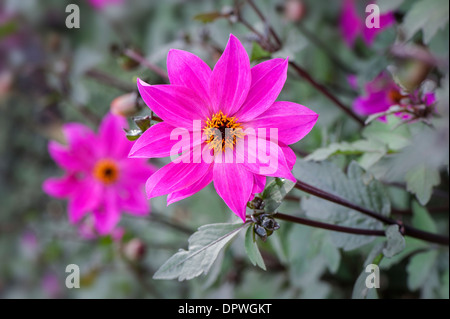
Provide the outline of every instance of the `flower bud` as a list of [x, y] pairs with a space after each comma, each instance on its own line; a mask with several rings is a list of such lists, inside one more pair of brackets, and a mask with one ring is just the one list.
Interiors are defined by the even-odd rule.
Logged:
[[113, 114], [126, 117], [134, 115], [139, 111], [136, 100], [138, 95], [134, 92], [126, 94], [120, 96], [116, 98], [111, 102], [110, 109]]
[[144, 256], [146, 252], [146, 248], [144, 243], [139, 239], [138, 238], [134, 238], [128, 242], [123, 246], [123, 252], [126, 258], [130, 260], [131, 261], [136, 261], [141, 260]]
[[301, 20], [304, 16], [305, 15], [306, 7], [303, 1], [301, 0], [286, 0], [284, 7], [284, 15], [286, 20], [293, 22], [297, 22]]

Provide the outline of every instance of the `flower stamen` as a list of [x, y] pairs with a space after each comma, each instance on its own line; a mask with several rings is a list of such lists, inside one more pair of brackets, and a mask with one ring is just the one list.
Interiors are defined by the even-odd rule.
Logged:
[[114, 161], [107, 159], [101, 159], [96, 163], [94, 167], [93, 172], [94, 177], [105, 184], [111, 184], [117, 181], [119, 176], [119, 171], [118, 166]]
[[237, 139], [241, 138], [245, 136], [241, 124], [237, 122], [235, 117], [229, 117], [225, 115], [221, 111], [211, 116], [213, 117], [207, 119], [205, 127], [204, 126], [203, 131], [206, 136], [206, 142], [211, 146], [209, 147], [217, 152], [224, 151], [226, 147], [233, 148], [236, 143]]

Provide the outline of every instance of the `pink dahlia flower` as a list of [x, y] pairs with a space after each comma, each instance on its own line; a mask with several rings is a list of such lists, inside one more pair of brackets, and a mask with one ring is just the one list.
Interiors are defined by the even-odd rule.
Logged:
[[[387, 72], [383, 72], [373, 80], [365, 85], [365, 96], [361, 96], [355, 99], [353, 103], [353, 109], [360, 115], [366, 116], [387, 111], [392, 106], [397, 105], [404, 108], [404, 112], [399, 112], [395, 114], [404, 119], [410, 119], [416, 106], [421, 105], [430, 106], [435, 103], [435, 96], [433, 92], [421, 92], [419, 89], [412, 93], [406, 93], [399, 87]], [[383, 121], [387, 120], [386, 119], [385, 115], [377, 119]]]
[[[388, 12], [380, 15], [379, 23], [380, 23], [379, 28], [370, 28], [366, 26], [366, 16], [363, 10], [361, 14], [356, 0], [343, 0], [343, 3], [339, 20], [339, 26], [345, 41], [349, 47], [353, 47], [355, 41], [358, 36], [361, 36], [366, 45], [370, 46], [373, 42], [377, 34], [394, 24], [395, 20], [394, 16], [392, 12]], [[363, 2], [369, 4], [374, 2], [372, 1]]]
[[[131, 149], [130, 156], [146, 158], [171, 156], [173, 161], [160, 169], [147, 180], [146, 187], [147, 194], [150, 198], [168, 194], [167, 202], [169, 204], [190, 196], [199, 191], [213, 181], [216, 191], [234, 213], [245, 221], [246, 203], [264, 189], [266, 176], [281, 177], [296, 181], [291, 172], [297, 157], [287, 145], [297, 142], [310, 132], [317, 120], [318, 114], [299, 104], [276, 100], [286, 80], [288, 65], [287, 59], [272, 59], [250, 67], [249, 57], [239, 40], [231, 34], [228, 43], [213, 70], [197, 56], [181, 50], [170, 50], [167, 60], [167, 68], [171, 85], [150, 85], [138, 79], [138, 89], [144, 101], [163, 121], [151, 127], [138, 139]], [[174, 155], [181, 153], [180, 157], [174, 160]]]
[[44, 191], [50, 195], [59, 198], [69, 198], [68, 209], [70, 223], [79, 223], [87, 213], [92, 212], [96, 231], [101, 235], [110, 234], [119, 221], [122, 210], [135, 215], [147, 215], [149, 211], [149, 206], [143, 191], [144, 181], [156, 170], [143, 159], [129, 159], [127, 156], [134, 142], [128, 141], [123, 131], [127, 124], [124, 118], [108, 114], [102, 121], [97, 136], [90, 128], [78, 123], [68, 123], [63, 126], [63, 131], [67, 141], [67, 145], [62, 145], [54, 141], [50, 142], [48, 147], [50, 155], [58, 165], [67, 172], [63, 178], [49, 178], [43, 184]]

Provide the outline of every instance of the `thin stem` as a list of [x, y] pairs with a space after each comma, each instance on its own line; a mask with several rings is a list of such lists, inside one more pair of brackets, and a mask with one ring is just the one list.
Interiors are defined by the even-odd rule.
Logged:
[[135, 87], [112, 76], [107, 73], [95, 68], [88, 70], [85, 74], [85, 75], [98, 81], [108, 85], [119, 89], [128, 92], [134, 91]]
[[326, 229], [334, 231], [347, 233], [359, 235], [380, 236], [385, 236], [385, 232], [382, 230], [362, 229], [343, 226], [332, 224], [325, 223], [304, 218], [280, 213], [277, 213], [272, 216], [274, 217], [283, 220], [292, 222], [308, 226], [319, 228]]
[[359, 124], [363, 127], [365, 125], [364, 121], [355, 114], [350, 108], [345, 105], [323, 85], [319, 83], [305, 70], [293, 61], [289, 61], [289, 63], [297, 73], [311, 84], [315, 88], [333, 102], [343, 111], [353, 119]]
[[360, 212], [364, 214], [380, 221], [386, 224], [393, 225], [399, 225], [400, 230], [404, 236], [405, 235], [423, 240], [448, 246], [449, 244], [449, 239], [448, 237], [419, 230], [415, 228], [408, 225], [404, 225], [401, 221], [395, 220], [377, 213], [365, 208], [352, 203], [340, 197], [321, 190], [313, 186], [297, 180], [295, 187], [296, 188], [310, 194], [335, 203], [352, 209]]
[[235, 7], [235, 11], [237, 19], [237, 21], [244, 25], [246, 27], [258, 37], [260, 42], [259, 44], [265, 49], [269, 51], [274, 51], [270, 42], [264, 35], [257, 30], [248, 22], [242, 17], [240, 9], [238, 4], [236, 4]]
[[[334, 95], [327, 90], [326, 87], [316, 81], [310, 76], [308, 72], [292, 61], [288, 62], [296, 71], [300, 76], [304, 78], [313, 86], [333, 102], [342, 110], [362, 126], [364, 126], [364, 121], [357, 116], [352, 110], [345, 105]], [[248, 4], [253, 8], [256, 13], [260, 18], [267, 26], [270, 33], [277, 43], [278, 46], [281, 47], [282, 43], [280, 39], [274, 30], [267, 22], [266, 18], [252, 0], [247, 0]]]
[[300, 23], [297, 24], [297, 25], [300, 31], [308, 40], [326, 53], [330, 59], [334, 64], [345, 72], [348, 73], [356, 73], [351, 68], [344, 63], [334, 54], [332, 50], [329, 49], [325, 43], [324, 43], [316, 36], [310, 31], [306, 28]]
[[129, 49], [125, 49], [124, 54], [125, 55], [130, 58], [141, 64], [157, 74], [162, 78], [167, 81], [169, 80], [167, 73], [164, 70], [150, 62], [138, 53], [136, 51]]
[[282, 47], [282, 43], [280, 39], [272, 27], [272, 26], [269, 25], [265, 17], [259, 9], [252, 0], [247, 0], [248, 4], [252, 7], [255, 12], [267, 27], [269, 31], [269, 32], [274, 39], [277, 44], [278, 47], [277, 50]]

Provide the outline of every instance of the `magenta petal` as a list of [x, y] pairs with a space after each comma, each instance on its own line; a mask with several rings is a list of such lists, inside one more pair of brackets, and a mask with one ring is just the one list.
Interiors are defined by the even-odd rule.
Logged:
[[[181, 162], [177, 163], [172, 162], [166, 165], [150, 176], [146, 183], [146, 188], [147, 196], [151, 198], [175, 192], [186, 188], [203, 178], [209, 168], [210, 164], [206, 163], [194, 163], [190, 161], [186, 163]], [[180, 155], [180, 159], [187, 157], [189, 160], [189, 154]]]
[[[210, 102], [209, 93], [209, 83], [212, 72], [209, 66], [201, 59], [192, 53], [181, 50], [173, 49], [169, 51], [167, 59], [167, 69], [171, 85], [184, 86], [196, 92], [201, 99]], [[211, 103], [207, 103], [208, 107]]]
[[71, 150], [66, 146], [60, 144], [54, 141], [50, 141], [48, 145], [48, 151], [53, 160], [61, 167], [66, 169], [70, 171], [74, 171], [85, 170], [90, 168], [90, 164], [88, 163], [88, 159], [81, 160], [75, 150]]
[[241, 164], [221, 163], [223, 164], [215, 163], [213, 172], [214, 176], [214, 183], [215, 189], [232, 211], [245, 222], [246, 218], [246, 205], [252, 193], [254, 180], [253, 178], [253, 174], [250, 172]]
[[171, 85], [149, 85], [138, 78], [138, 89], [146, 105], [161, 118], [169, 124], [175, 127], [182, 127], [192, 131], [193, 128], [193, 120], [199, 120], [207, 118], [210, 115], [207, 106], [194, 91], [186, 87]]
[[142, 216], [148, 215], [150, 212], [150, 206], [145, 194], [144, 190], [140, 187], [134, 186], [134, 188], [129, 187], [118, 190], [118, 203], [120, 208], [131, 215]]
[[[246, 147], [241, 149], [240, 147], [240, 141], [237, 150], [237, 157], [243, 159], [243, 166], [251, 172], [255, 174], [269, 176], [286, 178], [295, 182], [296, 180], [292, 174], [282, 148], [275, 142], [268, 139], [257, 137], [255, 135], [247, 134], [245, 138]], [[253, 139], [255, 143], [249, 141]]]
[[48, 150], [50, 155], [58, 165], [71, 171], [86, 170], [90, 170], [98, 153], [97, 149], [98, 139], [94, 132], [86, 126], [78, 123], [68, 123], [63, 125], [62, 129], [68, 145], [62, 145], [54, 141], [50, 141], [48, 145]]
[[262, 175], [254, 174], [253, 173], [254, 179], [254, 184], [252, 192], [252, 194], [255, 194], [260, 193], [264, 191], [266, 181], [266, 177]]
[[387, 12], [387, 13], [380, 15], [380, 28], [370, 28], [364, 27], [362, 33], [364, 42], [368, 45], [368, 46], [372, 44], [376, 36], [385, 29], [389, 27], [394, 24], [395, 20], [394, 14], [391, 12]]
[[196, 182], [192, 184], [188, 187], [172, 193], [168, 195], [167, 200], [167, 205], [169, 205], [175, 202], [179, 201], [192, 195], [198, 192], [207, 186], [212, 181], [213, 177], [213, 173], [212, 166], [210, 166], [210, 168], [202, 178], [201, 178]]
[[94, 215], [95, 223], [95, 227], [97, 231], [100, 235], [104, 235], [109, 234], [113, 230], [120, 220], [120, 212], [117, 201], [118, 201], [117, 195], [114, 188], [107, 188], [105, 191], [103, 205], [93, 211]]
[[149, 163], [144, 159], [137, 159], [125, 159], [120, 162], [120, 177], [119, 181], [121, 185], [125, 185], [127, 186], [134, 187], [138, 184], [144, 184], [150, 175], [157, 171], [158, 168]]
[[103, 155], [108, 157], [117, 158], [121, 158], [126, 157], [133, 143], [127, 139], [124, 132], [123, 128], [128, 128], [128, 124], [125, 118], [121, 116], [117, 116], [110, 113], [108, 113], [103, 119], [100, 125], [99, 132], [99, 136], [103, 150]]
[[50, 178], [45, 181], [42, 186], [44, 191], [48, 194], [54, 197], [59, 198], [63, 198], [69, 195], [78, 188], [78, 181], [72, 173], [61, 178]]
[[280, 101], [275, 103], [265, 112], [252, 121], [246, 123], [246, 126], [251, 127], [255, 129], [260, 128], [264, 128], [268, 129], [273, 128], [278, 128], [278, 140], [287, 145], [297, 142], [310, 132], [317, 121], [318, 117], [318, 114], [304, 106], [293, 102]]
[[340, 29], [345, 41], [349, 47], [352, 47], [357, 37], [360, 32], [361, 28], [365, 27], [362, 20], [357, 13], [355, 0], [344, 0], [343, 6], [341, 11], [339, 25]]
[[[134, 144], [130, 150], [129, 157], [136, 158], [142, 158], [165, 157], [170, 156], [170, 152], [172, 148], [175, 144], [179, 142], [178, 140], [171, 140], [170, 137], [171, 133], [176, 129], [173, 126], [164, 122], [161, 122], [151, 127], [144, 132]], [[186, 141], [187, 145], [189, 145], [189, 141]]]
[[89, 179], [84, 180], [80, 181], [79, 186], [71, 195], [68, 207], [69, 216], [69, 220], [71, 223], [75, 223], [79, 222], [82, 217], [87, 213], [94, 210], [96, 208], [101, 204], [101, 201], [104, 196], [103, 191], [103, 186], [99, 183]]
[[292, 170], [295, 164], [297, 157], [294, 151], [288, 146], [284, 145], [281, 143], [280, 142], [280, 146], [283, 151], [284, 155], [286, 159], [286, 162], [290, 170]]
[[251, 73], [252, 83], [247, 98], [241, 108], [236, 114], [236, 117], [242, 122], [248, 121], [253, 119], [265, 111], [275, 102], [285, 83], [287, 76], [288, 60], [278, 59], [272, 59], [256, 65], [251, 69]]
[[211, 75], [210, 86], [210, 94], [214, 113], [221, 111], [226, 115], [232, 116], [237, 112], [242, 105], [247, 97], [251, 83], [251, 75], [249, 58], [244, 48], [238, 39], [231, 34], [228, 43], [222, 55], [216, 64]]

